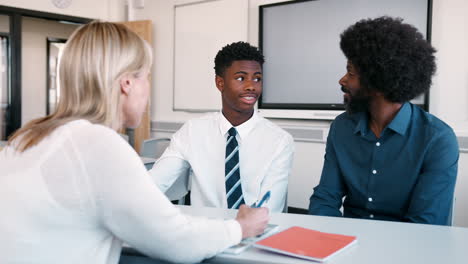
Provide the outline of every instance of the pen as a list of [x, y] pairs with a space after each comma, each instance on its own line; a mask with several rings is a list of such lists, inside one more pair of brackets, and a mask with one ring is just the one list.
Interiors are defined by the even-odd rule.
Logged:
[[260, 207], [264, 204], [263, 203], [267, 202], [269, 200], [271, 193], [271, 191], [267, 191], [263, 197], [260, 201], [256, 206], [254, 205], [253, 207], [259, 208]]

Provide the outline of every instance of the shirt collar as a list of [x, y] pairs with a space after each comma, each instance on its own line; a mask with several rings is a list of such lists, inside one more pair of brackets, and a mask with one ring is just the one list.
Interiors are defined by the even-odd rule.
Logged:
[[355, 119], [358, 121], [354, 131], [354, 135], [355, 134], [359, 132], [362, 134], [360, 135], [366, 135], [368, 130], [368, 116], [367, 112], [360, 112], [355, 114]]
[[[252, 116], [252, 117], [240, 125], [235, 127], [240, 138], [241, 139], [246, 137], [254, 127], [257, 122], [258, 122], [259, 118], [255, 110]], [[228, 131], [233, 125], [226, 119], [222, 113], [221, 111], [219, 114], [219, 125], [220, 131], [223, 136], [227, 135]]]
[[391, 129], [397, 133], [403, 135], [405, 134], [408, 127], [411, 119], [412, 111], [411, 107], [409, 103], [404, 103], [400, 109], [398, 113], [392, 121], [388, 126], [389, 129]]
[[[400, 134], [403, 135], [405, 134], [410, 122], [412, 111], [411, 107], [409, 103], [404, 103], [395, 117], [390, 123], [387, 127]], [[358, 121], [354, 131], [355, 134], [361, 131], [361, 135], [366, 135], [369, 129], [368, 122], [368, 114], [365, 112], [361, 112], [356, 114], [356, 118]]]

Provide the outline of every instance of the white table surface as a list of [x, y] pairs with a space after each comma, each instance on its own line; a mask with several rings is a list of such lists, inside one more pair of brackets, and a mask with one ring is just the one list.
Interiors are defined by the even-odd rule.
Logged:
[[[372, 263], [387, 264], [403, 263], [414, 264], [420, 263], [429, 264], [435, 263], [442, 264], [468, 264], [468, 228], [439, 226], [419, 224], [371, 220], [367, 220], [331, 217], [327, 217], [280, 213], [271, 215], [271, 223], [280, 225], [281, 230], [296, 225], [324, 232], [344, 234], [357, 236], [358, 242], [341, 253], [331, 258], [327, 263], [334, 263], [338, 264], [345, 263], [368, 264]], [[309, 261], [268, 252], [253, 247], [238, 255], [221, 254], [207, 261], [209, 263], [268, 263], [272, 264], [279, 263], [283, 264], [294, 263], [314, 263]], [[212, 217], [229, 218], [235, 217], [236, 211], [213, 208], [198, 208], [187, 206], [178, 206], [183, 212], [191, 215]]]

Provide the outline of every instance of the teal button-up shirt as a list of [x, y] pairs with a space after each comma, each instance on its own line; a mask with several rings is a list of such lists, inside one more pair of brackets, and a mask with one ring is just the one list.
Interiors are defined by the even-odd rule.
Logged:
[[459, 150], [456, 137], [452, 129], [439, 119], [410, 103], [405, 103], [393, 120], [383, 131], [379, 139], [369, 128], [367, 112], [351, 115], [344, 113], [337, 117], [331, 126], [327, 142], [324, 165], [320, 182], [310, 199], [309, 213], [315, 215], [342, 216], [340, 209], [343, 203], [345, 217], [376, 219], [445, 225], [449, 223], [456, 179]]

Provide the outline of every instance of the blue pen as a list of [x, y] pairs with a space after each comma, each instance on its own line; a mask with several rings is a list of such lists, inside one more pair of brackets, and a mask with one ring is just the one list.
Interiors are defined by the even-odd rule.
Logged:
[[268, 201], [270, 197], [271, 193], [271, 191], [267, 191], [261, 200], [258, 204], [259, 205], [253, 206], [257, 208], [258, 208], [262, 206], [263, 204], [264, 203]]

